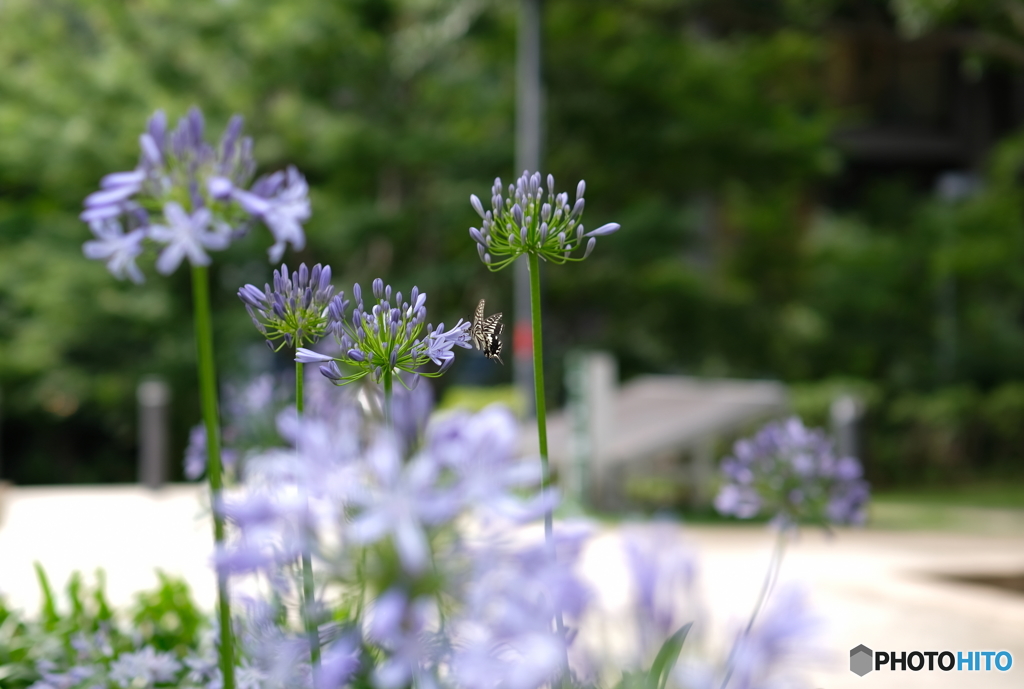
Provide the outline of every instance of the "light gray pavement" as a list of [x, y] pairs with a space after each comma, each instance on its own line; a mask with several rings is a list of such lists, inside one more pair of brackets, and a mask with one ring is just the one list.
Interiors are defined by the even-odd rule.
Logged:
[[[980, 689], [1024, 688], [1024, 595], [943, 580], [942, 574], [1024, 574], [1024, 532], [999, 536], [925, 532], [841, 531], [831, 538], [810, 529], [787, 552], [780, 582], [801, 582], [809, 592], [814, 608], [827, 625], [820, 644], [831, 652], [831, 658], [811, 673], [814, 688], [976, 687]], [[0, 502], [0, 592], [12, 606], [34, 612], [41, 602], [31, 563], [40, 561], [59, 590], [74, 569], [89, 573], [99, 566], [105, 568], [112, 603], [129, 604], [134, 592], [156, 584], [155, 567], [188, 579], [200, 604], [212, 610], [215, 586], [208, 566], [212, 537], [204, 506], [205, 491], [191, 486], [169, 486], [155, 493], [136, 486], [10, 488]], [[674, 529], [664, 546], [691, 548], [699, 561], [699, 598], [708, 615], [703, 618], [708, 647], [721, 646], [729, 628], [749, 614], [770, 556], [772, 535], [761, 527], [706, 526]], [[1008, 650], [1014, 655], [1014, 667], [1006, 673], [874, 672], [861, 679], [847, 670], [849, 649], [860, 643], [876, 650]], [[613, 609], [624, 601], [629, 587], [621, 547], [621, 528], [602, 528], [584, 555], [584, 573], [599, 589], [606, 608]]]

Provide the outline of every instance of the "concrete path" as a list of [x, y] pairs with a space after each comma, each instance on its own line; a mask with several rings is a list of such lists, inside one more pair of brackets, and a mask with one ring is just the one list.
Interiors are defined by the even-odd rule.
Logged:
[[[811, 671], [812, 687], [890, 689], [906, 687], [976, 687], [980, 689], [1024, 688], [1024, 596], [990, 587], [957, 583], [945, 577], [964, 574], [1024, 574], [1024, 533], [995, 536], [931, 532], [839, 531], [832, 539], [809, 529], [788, 551], [779, 581], [804, 583], [816, 611], [827, 625], [820, 641], [831, 657]], [[154, 492], [135, 486], [47, 487], [9, 489], [0, 503], [0, 592], [11, 606], [32, 612], [39, 609], [40, 598], [31, 563], [40, 561], [59, 590], [74, 569], [89, 574], [100, 566], [107, 572], [109, 598], [118, 606], [130, 603], [135, 592], [155, 585], [155, 567], [189, 580], [199, 604], [212, 610], [215, 586], [208, 564], [213, 532], [205, 512], [205, 491], [196, 485], [181, 485]], [[691, 548], [699, 563], [698, 597], [706, 611], [704, 638], [710, 648], [722, 647], [730, 629], [748, 616], [770, 557], [773, 535], [762, 527], [705, 526], [674, 529], [665, 547]], [[1009, 672], [873, 672], [862, 678], [848, 671], [849, 650], [861, 643], [877, 651], [1007, 650], [1013, 654], [1014, 666]], [[628, 583], [621, 547], [622, 527], [602, 528], [584, 555], [584, 573], [599, 589], [606, 608], [623, 602]]]

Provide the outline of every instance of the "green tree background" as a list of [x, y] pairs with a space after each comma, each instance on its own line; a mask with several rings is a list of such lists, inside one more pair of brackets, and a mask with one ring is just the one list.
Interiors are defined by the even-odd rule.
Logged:
[[[619, 221], [623, 227], [586, 263], [546, 275], [550, 361], [577, 347], [607, 347], [619, 357], [624, 375], [657, 372], [779, 378], [792, 384], [798, 409], [818, 424], [835, 390], [856, 390], [869, 404], [868, 468], [879, 482], [941, 481], [1018, 472], [1024, 448], [1024, 224], [1019, 172], [1024, 162], [1024, 137], [1010, 135], [992, 151], [981, 192], [955, 205], [891, 178], [871, 185], [855, 206], [830, 207], [828, 189], [844, 173], [844, 158], [830, 142], [834, 128], [854, 115], [828, 101], [827, 24], [864, 11], [918, 33], [944, 22], [989, 22], [1007, 52], [1020, 38], [1002, 27], [993, 4], [904, 2], [794, 0], [548, 0], [545, 7], [546, 169], [566, 188], [587, 179], [588, 222]], [[234, 112], [243, 113], [263, 171], [295, 163], [309, 178], [314, 213], [305, 250], [285, 260], [330, 263], [341, 288], [377, 277], [428, 291], [432, 319], [454, 322], [484, 296], [495, 310], [512, 311], [510, 273], [493, 276], [480, 264], [466, 230], [476, 220], [467, 196], [485, 193], [494, 177], [512, 178], [516, 3], [481, 0], [310, 0], [186, 3], [158, 0], [8, 0], [0, 6], [0, 384], [3, 395], [3, 475], [20, 483], [134, 480], [134, 388], [145, 375], [160, 374], [174, 385], [175, 457], [197, 417], [187, 276], [150, 277], [143, 287], [118, 282], [80, 253], [89, 230], [76, 218], [83, 199], [107, 172], [133, 168], [143, 122], [160, 107], [173, 119], [200, 105], [215, 136]], [[217, 258], [214, 276], [219, 367], [226, 379], [240, 379], [274, 365], [233, 294], [240, 284], [268, 280], [264, 235], [253, 235]], [[936, 296], [951, 279], [956, 284], [954, 360], [942, 359]], [[507, 382], [509, 369], [478, 368], [467, 358], [453, 370], [453, 381]]]

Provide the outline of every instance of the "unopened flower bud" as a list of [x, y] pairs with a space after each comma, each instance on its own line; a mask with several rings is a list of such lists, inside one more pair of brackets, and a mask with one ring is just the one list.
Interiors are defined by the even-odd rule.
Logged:
[[484, 210], [481, 202], [479, 198], [473, 193], [470, 198], [471, 204], [475, 211], [483, 218], [484, 216]]

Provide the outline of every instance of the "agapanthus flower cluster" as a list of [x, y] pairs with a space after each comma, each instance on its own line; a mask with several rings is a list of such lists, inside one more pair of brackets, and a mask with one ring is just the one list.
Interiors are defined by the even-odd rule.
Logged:
[[738, 441], [733, 448], [733, 454], [722, 461], [721, 470], [724, 482], [715, 500], [715, 507], [721, 513], [745, 519], [767, 513], [784, 525], [803, 523], [826, 524], [863, 524], [866, 518], [866, 507], [869, 496], [868, 484], [862, 478], [862, 466], [856, 458], [838, 456], [831, 441], [821, 429], [807, 429], [797, 417], [781, 422], [770, 422], [752, 438]]
[[266, 337], [266, 341], [271, 350], [276, 352], [285, 347], [300, 347], [318, 342], [328, 331], [330, 320], [328, 307], [334, 288], [330, 283], [332, 272], [330, 267], [316, 264], [311, 270], [303, 263], [290, 275], [286, 264], [273, 273], [273, 285], [266, 284], [262, 291], [252, 284], [247, 284], [238, 291], [239, 298], [243, 301], [255, 327]]
[[[502, 181], [497, 177], [492, 188], [491, 209], [486, 211], [477, 195], [470, 195], [471, 204], [483, 221], [480, 228], [470, 228], [469, 233], [476, 243], [480, 259], [493, 271], [501, 269], [523, 254], [534, 254], [547, 261], [557, 264], [585, 260], [596, 246], [597, 237], [612, 234], [621, 227], [616, 223], [609, 223], [587, 232], [581, 222], [584, 205], [585, 181], [578, 182], [574, 204], [570, 205], [568, 194], [564, 192], [556, 194], [553, 176], [549, 174], [546, 179], [546, 196], [541, 174], [525, 172], [515, 183], [508, 186], [508, 198], [503, 197]], [[572, 256], [580, 247], [585, 247], [582, 256]]]
[[[525, 500], [515, 491], [535, 485], [539, 476], [534, 464], [517, 461], [518, 426], [509, 411], [494, 407], [475, 415], [457, 414], [435, 420], [411, 457], [387, 430], [361, 434], [349, 424], [327, 423], [308, 415], [281, 417], [282, 432], [294, 444], [248, 462], [245, 487], [219, 505], [238, 535], [217, 558], [217, 566], [228, 575], [260, 573], [275, 587], [275, 600], [296, 601], [297, 582], [287, 579], [301, 550], [308, 549], [329, 594], [320, 604], [358, 612], [340, 627], [333, 621], [319, 625], [324, 647], [323, 671], [339, 684], [359, 670], [378, 689], [396, 689], [409, 685], [471, 687], [489, 685], [500, 676], [511, 688], [532, 689], [547, 684], [561, 672], [569, 639], [552, 629], [555, 612], [578, 619], [589, 601], [589, 592], [572, 571], [582, 540], [581, 534], [567, 529], [558, 536], [556, 562], [543, 542], [508, 537], [514, 525], [538, 518], [556, 499], [550, 491]], [[264, 657], [287, 656], [293, 668], [309, 663], [303, 633], [296, 629], [275, 638], [268, 634]]]
[[[364, 304], [362, 290], [358, 282], [353, 288], [354, 309], [347, 315], [349, 304], [342, 293], [335, 296], [329, 303], [330, 328], [342, 352], [336, 356], [323, 355], [304, 348], [298, 350], [296, 360], [303, 363], [319, 363], [322, 374], [340, 386], [369, 376], [379, 383], [386, 373], [397, 375], [402, 372], [432, 377], [439, 376], [454, 363], [454, 347], [472, 348], [469, 333], [470, 324], [460, 319], [456, 326], [446, 331], [443, 323], [435, 327], [426, 323], [426, 294], [413, 287], [406, 302], [401, 292], [394, 292], [378, 278], [373, 281], [372, 291], [375, 302], [368, 310]], [[431, 362], [440, 367], [436, 372], [427, 372], [420, 369]], [[351, 367], [353, 372], [344, 372], [338, 363]]]
[[186, 257], [192, 265], [203, 266], [210, 264], [209, 251], [222, 250], [259, 220], [271, 231], [275, 241], [269, 252], [272, 263], [280, 260], [288, 243], [300, 250], [306, 241], [301, 224], [310, 217], [307, 183], [295, 168], [263, 176], [250, 186], [255, 170], [251, 138], [241, 136], [242, 118], [234, 115], [216, 148], [204, 140], [204, 119], [198, 108], [192, 108], [173, 131], [168, 131], [166, 117], [160, 110], [151, 117], [146, 130], [140, 137], [141, 155], [139, 164], [131, 171], [112, 173], [101, 179], [101, 189], [85, 198], [82, 220], [88, 223], [95, 237], [82, 247], [87, 258], [105, 261], [112, 275], [142, 283], [144, 276], [134, 261], [143, 253], [146, 239], [161, 247], [155, 268], [162, 274], [172, 274]]

